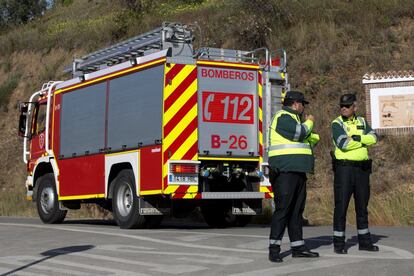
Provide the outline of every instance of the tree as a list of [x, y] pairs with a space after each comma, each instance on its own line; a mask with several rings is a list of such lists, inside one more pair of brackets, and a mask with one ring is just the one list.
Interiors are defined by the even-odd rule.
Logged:
[[0, 25], [17, 25], [26, 23], [31, 20], [38, 16], [42, 15], [48, 6], [48, 0], [0, 0]]

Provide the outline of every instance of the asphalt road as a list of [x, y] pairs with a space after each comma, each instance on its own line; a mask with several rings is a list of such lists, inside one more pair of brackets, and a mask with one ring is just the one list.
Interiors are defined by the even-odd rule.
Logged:
[[86, 220], [69, 220], [59, 225], [44, 225], [37, 219], [0, 217], [0, 275], [198, 275], [328, 275], [414, 275], [414, 228], [380, 227], [372, 227], [371, 231], [375, 240], [380, 247], [380, 252], [376, 253], [358, 251], [354, 226], [348, 229], [350, 246], [348, 255], [337, 255], [332, 252], [331, 227], [305, 227], [304, 232], [307, 245], [322, 255], [319, 259], [293, 259], [290, 253], [288, 239], [284, 239], [282, 249], [284, 259], [283, 263], [277, 264], [268, 261], [267, 253], [269, 227], [253, 225], [244, 228], [210, 229], [204, 224], [185, 221], [168, 221], [162, 224], [160, 229], [144, 230], [121, 230], [111, 222]]

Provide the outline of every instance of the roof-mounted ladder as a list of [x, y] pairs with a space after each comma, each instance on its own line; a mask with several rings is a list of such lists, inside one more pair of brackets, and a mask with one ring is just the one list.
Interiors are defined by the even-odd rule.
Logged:
[[71, 73], [74, 75], [91, 72], [141, 56], [172, 47], [182, 46], [184, 44], [188, 44], [192, 50], [192, 42], [194, 39], [191, 29], [186, 25], [179, 23], [173, 23], [165, 22], [161, 27], [137, 36], [105, 48], [86, 55], [78, 59], [74, 59], [72, 67], [66, 68], [64, 72], [67, 73]]

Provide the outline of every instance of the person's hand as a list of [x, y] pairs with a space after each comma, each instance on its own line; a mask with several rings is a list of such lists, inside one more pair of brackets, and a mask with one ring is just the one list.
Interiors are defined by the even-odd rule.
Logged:
[[313, 115], [309, 114], [310, 115], [306, 115], [305, 118], [307, 120], [315, 121], [313, 120], [315, 120]]
[[352, 135], [351, 137], [354, 141], [361, 142], [361, 136], [359, 135]]

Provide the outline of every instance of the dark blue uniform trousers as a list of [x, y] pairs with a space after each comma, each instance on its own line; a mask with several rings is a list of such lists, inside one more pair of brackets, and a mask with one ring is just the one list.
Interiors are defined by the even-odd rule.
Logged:
[[305, 207], [306, 195], [306, 182], [307, 178], [305, 173], [295, 172], [281, 172], [274, 175], [273, 179], [271, 179], [272, 188], [274, 193], [275, 210], [272, 217], [270, 237], [270, 244], [280, 245], [286, 227], [288, 228], [288, 232], [292, 248], [304, 245], [302, 226], [302, 215]]
[[345, 236], [346, 221], [346, 216], [349, 203], [352, 193], [354, 196], [357, 228], [360, 235], [369, 233], [368, 226], [368, 209], [367, 209], [370, 196], [370, 185], [369, 183], [370, 171], [365, 170], [357, 166], [349, 166], [337, 165], [334, 175], [334, 197], [335, 203], [333, 224], [334, 232], [334, 236], [343, 237]]

